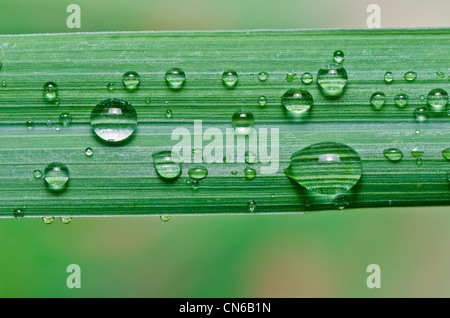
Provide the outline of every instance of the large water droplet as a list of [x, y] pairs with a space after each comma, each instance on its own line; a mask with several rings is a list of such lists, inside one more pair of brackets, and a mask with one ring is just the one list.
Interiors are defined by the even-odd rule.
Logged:
[[281, 99], [281, 104], [290, 112], [295, 115], [301, 115], [305, 113], [310, 110], [313, 105], [313, 98], [311, 94], [307, 90], [301, 89], [288, 89], [283, 95]]
[[414, 81], [417, 77], [417, 74], [416, 73], [412, 71], [409, 71], [404, 74], [404, 79], [409, 82], [410, 82]]
[[58, 96], [58, 87], [56, 83], [52, 82], [48, 82], [44, 84], [43, 89], [43, 95], [44, 99], [48, 102], [55, 102]]
[[307, 72], [306, 72], [302, 74], [301, 79], [302, 83], [306, 85], [308, 85], [312, 83], [313, 79], [313, 77], [311, 73]]
[[137, 90], [140, 84], [140, 75], [136, 72], [132, 71], [128, 71], [130, 72], [127, 72], [123, 75], [122, 80], [123, 85], [126, 89], [130, 91], [134, 91]]
[[178, 68], [171, 68], [166, 72], [165, 77], [166, 82], [168, 87], [171, 89], [176, 90], [181, 89], [184, 85], [186, 76], [184, 71], [182, 69]]
[[234, 128], [236, 134], [241, 135], [246, 135], [250, 134], [252, 128], [254, 123], [254, 118], [253, 113], [244, 109], [234, 113], [232, 117], [232, 124]]
[[172, 155], [172, 151], [162, 151], [154, 154], [152, 156], [154, 162], [154, 166], [156, 171], [158, 175], [165, 179], [173, 179], [178, 177], [181, 175], [182, 171], [180, 160], [176, 155]]
[[119, 99], [109, 99], [100, 103], [93, 108], [91, 115], [91, 125], [94, 131], [102, 140], [112, 142], [118, 142], [124, 140], [132, 135], [137, 126], [137, 115], [133, 106], [127, 102]]
[[393, 82], [394, 78], [394, 76], [392, 72], [389, 71], [384, 74], [384, 79], [385, 83], [389, 84]]
[[233, 70], [229, 70], [222, 73], [222, 82], [225, 87], [230, 89], [236, 87], [238, 83], [238, 74]]
[[442, 151], [442, 155], [445, 159], [450, 160], [450, 147], [448, 148], [447, 148]]
[[195, 167], [188, 170], [188, 174], [190, 178], [197, 180], [201, 180], [207, 177], [208, 173], [208, 169], [202, 166], [198, 166], [200, 167]]
[[376, 92], [372, 94], [370, 98], [370, 103], [373, 109], [376, 110], [380, 110], [384, 107], [385, 101], [385, 94], [382, 92]]
[[394, 99], [394, 102], [398, 109], [399, 108], [405, 108], [408, 103], [409, 98], [408, 95], [404, 94], [400, 93], [402, 94], [397, 94]]
[[341, 65], [337, 64], [330, 64], [321, 68], [318, 72], [317, 78], [317, 82], [321, 88], [321, 92], [326, 96], [333, 97], [342, 95], [345, 87], [348, 81], [348, 76], [346, 71]]
[[59, 162], [53, 162], [46, 167], [44, 171], [44, 179], [49, 190], [52, 191], [56, 191], [56, 192], [65, 190], [69, 179], [69, 171], [67, 167], [63, 164]]
[[249, 180], [254, 180], [252, 179], [256, 178], [256, 170], [252, 168], [248, 167], [247, 166], [244, 170], [244, 174], [246, 179]]
[[333, 59], [334, 63], [338, 64], [342, 64], [344, 61], [344, 52], [340, 50], [336, 50], [333, 54]]
[[383, 152], [384, 156], [390, 161], [395, 161], [393, 162], [399, 161], [402, 159], [403, 155], [402, 151], [396, 148], [388, 148], [390, 149], [385, 149]]
[[289, 167], [284, 170], [286, 176], [294, 180], [308, 190], [317, 193], [330, 195], [339, 194], [349, 190], [358, 182], [361, 177], [362, 171], [362, 162], [360, 157], [356, 151], [347, 145], [333, 142], [323, 142], [314, 144], [294, 153], [291, 157], [291, 163]]
[[448, 94], [445, 90], [438, 88], [437, 88], [430, 91], [427, 96], [427, 102], [430, 107], [431, 108], [429, 108], [432, 113], [438, 113], [440, 114], [445, 112], [447, 104], [448, 104]]

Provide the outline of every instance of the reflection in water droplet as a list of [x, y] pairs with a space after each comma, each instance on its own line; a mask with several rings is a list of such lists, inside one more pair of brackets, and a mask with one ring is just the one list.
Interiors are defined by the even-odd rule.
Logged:
[[302, 115], [309, 111], [313, 105], [313, 98], [311, 94], [307, 90], [303, 89], [288, 89], [283, 95], [281, 99], [281, 104], [291, 113], [295, 115]]
[[182, 69], [178, 68], [171, 68], [166, 72], [165, 77], [166, 83], [169, 88], [175, 90], [181, 89], [184, 86], [186, 77], [185, 73]]
[[110, 142], [118, 142], [126, 139], [131, 136], [137, 127], [137, 115], [133, 106], [127, 102], [119, 99], [110, 99], [103, 101], [94, 107], [91, 113], [91, 125], [94, 131], [102, 140]]
[[137, 90], [140, 84], [140, 75], [136, 72], [132, 71], [128, 71], [130, 72], [127, 72], [123, 75], [122, 80], [123, 85], [126, 89], [130, 91], [134, 91]]
[[53, 162], [46, 167], [44, 171], [44, 179], [49, 190], [55, 192], [59, 192], [65, 190], [69, 179], [69, 171], [67, 167], [63, 164], [59, 162]]
[[231, 89], [237, 86], [238, 82], [238, 75], [236, 71], [232, 70], [228, 70], [228, 71], [223, 72], [222, 76], [222, 80], [223, 84], [226, 88]]
[[234, 129], [236, 134], [241, 135], [247, 135], [251, 133], [251, 128], [253, 127], [254, 121], [254, 117], [252, 113], [252, 112], [243, 109], [239, 111], [234, 113], [232, 117], [232, 125]]
[[317, 82], [321, 88], [321, 92], [326, 96], [330, 97], [341, 96], [348, 81], [348, 76], [346, 71], [341, 65], [337, 64], [330, 64], [321, 68], [318, 72], [317, 78]]
[[165, 179], [173, 179], [178, 177], [181, 175], [182, 171], [180, 160], [175, 154], [173, 156], [171, 151], [162, 151], [154, 154], [152, 156], [154, 162], [154, 166], [156, 171], [158, 175]]
[[286, 176], [297, 182], [309, 191], [328, 195], [339, 194], [349, 190], [358, 182], [361, 177], [362, 171], [362, 162], [360, 157], [356, 151], [347, 145], [331, 142], [325, 142], [314, 144], [294, 153], [291, 157], [290, 166], [284, 170]]
[[396, 148], [388, 148], [390, 149], [385, 149], [383, 152], [384, 156], [390, 161], [395, 161], [393, 162], [399, 161], [402, 159], [403, 155], [402, 151]]

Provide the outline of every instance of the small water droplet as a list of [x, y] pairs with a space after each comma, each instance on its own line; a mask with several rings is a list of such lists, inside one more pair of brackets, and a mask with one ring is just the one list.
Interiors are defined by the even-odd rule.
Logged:
[[373, 109], [376, 110], [380, 110], [384, 107], [385, 103], [385, 94], [382, 92], [376, 92], [372, 94], [370, 98], [370, 103]]
[[303, 89], [288, 89], [283, 95], [281, 99], [281, 104], [291, 113], [295, 115], [302, 115], [309, 111], [313, 105], [313, 98], [311, 94], [307, 90]]
[[428, 107], [424, 106], [420, 106], [416, 108], [414, 112], [414, 117], [416, 121], [422, 122], [427, 120], [428, 118]]
[[259, 81], [263, 82], [267, 80], [268, 78], [268, 73], [263, 71], [264, 72], [260, 72], [259, 71], [258, 76]]
[[250, 212], [254, 212], [256, 208], [256, 202], [253, 200], [249, 200], [247, 204], [248, 211]]
[[46, 183], [48, 189], [51, 191], [57, 192], [65, 190], [69, 179], [69, 171], [67, 167], [63, 164], [59, 162], [53, 162], [46, 167], [44, 171], [44, 179]]
[[161, 151], [152, 155], [153, 160], [155, 169], [158, 175], [165, 179], [174, 179], [180, 176], [182, 172], [182, 169], [180, 160], [177, 155], [172, 155], [172, 151]]
[[30, 120], [29, 119], [26, 123], [26, 128], [29, 129], [33, 129], [34, 127], [34, 122]]
[[267, 98], [264, 96], [260, 96], [258, 100], [258, 104], [263, 107], [264, 106], [267, 104]]
[[293, 72], [288, 72], [286, 75], [286, 81], [290, 83], [291, 82], [293, 82], [296, 78], [296, 76], [297, 74]]
[[52, 127], [52, 123], [51, 120], [48, 120], [46, 124], [48, 128], [51, 128]]
[[55, 102], [58, 96], [58, 87], [56, 83], [52, 82], [46, 82], [43, 87], [43, 96], [46, 102]]
[[416, 73], [412, 71], [409, 71], [404, 74], [404, 79], [409, 82], [410, 82], [414, 81], [417, 77], [417, 73]]
[[107, 90], [109, 91], [113, 91], [115, 88], [115, 86], [113, 82], [111, 82], [107, 84]]
[[291, 157], [290, 166], [284, 170], [286, 176], [298, 183], [308, 190], [316, 193], [332, 195], [342, 193], [350, 189], [358, 182], [361, 177], [362, 171], [362, 162], [360, 157], [354, 149], [344, 144], [331, 142], [323, 142], [314, 144], [294, 153]]
[[331, 97], [336, 97], [342, 95], [347, 84], [348, 80], [348, 76], [346, 71], [341, 65], [337, 64], [330, 64], [321, 68], [318, 72], [317, 78], [317, 82], [321, 88], [321, 92], [326, 96]]
[[3, 88], [7, 86], [7, 81], [6, 80], [2, 80], [1, 85]]
[[430, 91], [427, 96], [427, 102], [430, 107], [430, 112], [441, 114], [445, 112], [449, 97], [448, 98], [448, 94], [445, 90], [438, 88], [437, 88]]
[[232, 170], [231, 173], [233, 176], [236, 176], [238, 172], [236, 170]]
[[237, 86], [238, 80], [238, 75], [236, 71], [232, 70], [228, 70], [228, 71], [223, 72], [222, 76], [222, 80], [223, 84], [226, 88], [231, 89]]
[[60, 131], [61, 129], [61, 127], [58, 123], [55, 127], [55, 131]]
[[348, 197], [344, 195], [338, 195], [333, 199], [333, 203], [335, 207], [341, 210], [349, 206], [350, 205], [350, 201]]
[[232, 125], [234, 129], [236, 134], [241, 135], [246, 135], [250, 134], [252, 128], [254, 123], [254, 117], [252, 113], [252, 112], [243, 109], [239, 111], [234, 113], [232, 117]]
[[440, 71], [437, 71], [436, 74], [437, 75], [442, 78], [446, 77], [445, 76], [444, 72]]
[[22, 219], [24, 215], [24, 210], [20, 209], [15, 209], [13, 213], [14, 217], [17, 219]]
[[254, 180], [252, 179], [256, 178], [256, 170], [252, 168], [248, 167], [247, 166], [244, 170], [244, 174], [246, 179], [249, 180]]
[[72, 219], [72, 217], [61, 217], [61, 221], [63, 224], [67, 224], [71, 223]]
[[52, 217], [50, 217], [46, 216], [48, 217], [43, 217], [42, 219], [45, 224], [52, 224], [54, 222], [54, 218]]
[[385, 149], [383, 152], [384, 156], [390, 161], [397, 162], [395, 161], [399, 161], [402, 159], [403, 155], [402, 151], [396, 148], [388, 148], [390, 149]]
[[344, 52], [340, 50], [336, 50], [333, 54], [333, 59], [334, 63], [338, 64], [342, 64], [344, 61]]
[[169, 109], [167, 109], [165, 113], [167, 119], [168, 117], [168, 119], [172, 118], [172, 111]]
[[175, 90], [181, 89], [184, 86], [186, 77], [185, 73], [182, 69], [178, 68], [171, 68], [166, 72], [165, 77], [166, 83], [169, 88]]
[[442, 151], [442, 155], [445, 159], [450, 160], [450, 147], [448, 148], [447, 148]]
[[421, 158], [417, 158], [416, 161], [416, 165], [422, 165], [423, 160]]
[[198, 166], [200, 167], [195, 167], [188, 170], [188, 174], [190, 178], [197, 180], [201, 180], [207, 177], [208, 173], [208, 169], [202, 166]]
[[197, 190], [199, 186], [200, 182], [197, 180], [192, 180], [191, 185], [191, 186], [193, 190]]
[[425, 152], [416, 147], [414, 147], [411, 151], [411, 156], [415, 158], [419, 158], [423, 156], [424, 153]]
[[152, 103], [151, 102], [151, 101], [150, 97], [146, 97], [145, 99], [145, 103], [148, 104]]
[[89, 147], [85, 149], [85, 154], [87, 157], [91, 157], [93, 156], [93, 152], [92, 148]]
[[112, 142], [117, 142], [122, 141], [131, 136], [137, 127], [137, 115], [133, 106], [127, 102], [119, 99], [108, 99], [96, 105], [91, 112], [91, 126], [98, 137], [105, 141]]
[[252, 151], [247, 151], [245, 154], [245, 162], [249, 164], [257, 163], [256, 162], [257, 158], [256, 154]]
[[407, 106], [409, 99], [408, 95], [404, 94], [400, 93], [402, 94], [397, 94], [394, 99], [394, 102], [398, 109], [399, 108], [403, 108]]
[[123, 85], [126, 89], [130, 91], [133, 91], [137, 90], [140, 84], [140, 76], [137, 72], [131, 71], [124, 73], [122, 80]]
[[43, 174], [41, 170], [34, 170], [33, 173], [33, 175], [35, 179], [39, 179], [42, 178]]
[[171, 216], [160, 216], [160, 220], [164, 222], [168, 222], [171, 218]]
[[415, 134], [420, 134], [421, 133], [419, 129], [416, 129]]
[[302, 74], [301, 79], [302, 83], [306, 85], [308, 85], [312, 83], [313, 79], [313, 77], [311, 73], [307, 72], [306, 72]]
[[385, 83], [389, 84], [393, 82], [394, 78], [394, 76], [392, 72], [389, 71], [384, 74], [384, 79]]
[[69, 126], [71, 122], [72, 118], [70, 114], [71, 113], [63, 112], [59, 117], [59, 121], [62, 126]]

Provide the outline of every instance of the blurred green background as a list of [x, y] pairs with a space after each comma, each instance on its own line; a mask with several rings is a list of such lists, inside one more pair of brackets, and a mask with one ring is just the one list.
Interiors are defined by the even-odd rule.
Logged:
[[[75, 219], [66, 226], [57, 219], [50, 227], [35, 219], [0, 219], [0, 297], [319, 297], [450, 297], [450, 258], [449, 243], [450, 206], [438, 208], [397, 208], [354, 210], [296, 215], [177, 217], [164, 224], [157, 217], [137, 218], [107, 218]], [[82, 0], [60, 1], [2, 0], [0, 15], [0, 33], [6, 34], [89, 31], [142, 30], [257, 29], [310, 28], [366, 28], [366, 6], [374, 1], [351, 1], [249, 0], [245, 1], [179, 0], [92, 1]], [[381, 27], [449, 27], [450, 2], [444, 0], [426, 1], [407, 0], [390, 1], [376, 1], [381, 8]], [[66, 8], [71, 2], [81, 6], [81, 30], [68, 29]], [[374, 263], [381, 266], [381, 289], [370, 289], [366, 287], [367, 266]], [[66, 285], [68, 264], [78, 264], [81, 268], [81, 289], [68, 289]]]

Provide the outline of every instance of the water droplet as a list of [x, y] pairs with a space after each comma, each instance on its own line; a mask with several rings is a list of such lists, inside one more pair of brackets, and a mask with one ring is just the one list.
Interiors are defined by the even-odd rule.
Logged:
[[313, 79], [313, 77], [311, 73], [307, 72], [306, 72], [302, 74], [301, 79], [302, 83], [306, 85], [308, 85], [312, 83]]
[[260, 96], [258, 100], [258, 104], [263, 107], [264, 106], [267, 104], [267, 98], [264, 96]]
[[172, 112], [169, 108], [168, 110], [166, 110], [165, 114], [168, 119], [172, 118]]
[[71, 223], [72, 219], [72, 217], [61, 217], [61, 221], [63, 224], [67, 224]]
[[446, 77], [445, 76], [444, 72], [440, 71], [437, 71], [436, 74], [437, 75], [442, 78]]
[[145, 99], [145, 103], [148, 104], [152, 103], [151, 102], [151, 101], [150, 97], [146, 97]]
[[419, 158], [423, 156], [424, 152], [424, 151], [418, 149], [420, 148], [415, 147], [411, 150], [411, 156], [415, 158]]
[[193, 190], [197, 190], [199, 186], [200, 182], [197, 180], [192, 180], [191, 185], [191, 186]]
[[42, 219], [45, 224], [52, 224], [54, 222], [54, 218], [52, 217], [43, 217]]
[[376, 92], [372, 94], [370, 98], [370, 103], [373, 109], [376, 110], [380, 110], [384, 107], [385, 101], [385, 94], [382, 92]]
[[114, 83], [111, 82], [107, 84], [107, 89], [108, 91], [112, 91], [116, 88], [115, 87]]
[[384, 74], [384, 79], [385, 83], [387, 83], [388, 84], [393, 82], [394, 78], [394, 76], [392, 72], [389, 71]]
[[286, 75], [286, 81], [289, 82], [293, 82], [296, 77], [297, 74], [293, 72], [288, 72]]
[[427, 96], [427, 102], [430, 107], [430, 111], [434, 113], [441, 113], [445, 112], [447, 104], [448, 104], [448, 94], [445, 90], [438, 88], [437, 88], [430, 91]]
[[236, 170], [232, 170], [231, 173], [233, 176], [236, 176], [238, 172]]
[[344, 59], [344, 52], [340, 50], [336, 50], [333, 54], [333, 59], [334, 63], [339, 64], [343, 63]]
[[48, 120], [46, 124], [48, 128], [52, 127], [52, 123], [51, 120]]
[[171, 218], [171, 216], [160, 216], [161, 221], [166, 222], [168, 222]]
[[348, 81], [348, 76], [346, 71], [341, 65], [337, 64], [330, 64], [321, 68], [318, 72], [317, 78], [317, 82], [321, 88], [321, 92], [326, 96], [333, 97], [342, 95], [345, 87]]
[[140, 76], [137, 72], [131, 71], [124, 73], [122, 80], [123, 85], [126, 89], [130, 91], [133, 91], [137, 90], [140, 84]]
[[165, 179], [173, 179], [178, 177], [181, 175], [182, 171], [180, 160], [176, 155], [172, 155], [172, 151], [162, 151], [152, 155], [153, 160], [155, 169], [159, 176]]
[[188, 174], [190, 178], [197, 180], [201, 180], [208, 176], [208, 169], [202, 166], [198, 166], [200, 167], [195, 167], [188, 170]]
[[14, 217], [17, 219], [22, 219], [24, 215], [24, 210], [20, 209], [15, 209], [13, 213]]
[[229, 89], [236, 87], [238, 82], [238, 74], [233, 70], [229, 70], [222, 73], [222, 81], [225, 87]]
[[338, 195], [333, 199], [333, 203], [335, 207], [341, 210], [349, 206], [350, 205], [350, 201], [348, 197], [344, 195]]
[[58, 87], [56, 83], [52, 82], [48, 82], [44, 84], [43, 89], [43, 95], [44, 99], [48, 102], [55, 102], [58, 96]]
[[2, 80], [1, 85], [2, 87], [6, 87], [7, 85], [7, 81], [6, 80]]
[[60, 131], [61, 129], [61, 127], [58, 123], [55, 127], [55, 131]]
[[253, 114], [249, 111], [243, 109], [239, 111], [234, 113], [232, 117], [232, 124], [234, 128], [236, 134], [241, 135], [246, 135], [250, 134], [252, 128], [254, 123], [254, 118]]
[[416, 129], [415, 133], [418, 134], [420, 134], [420, 130], [418, 129]]
[[59, 121], [62, 126], [69, 126], [71, 122], [72, 118], [70, 114], [71, 113], [63, 112], [59, 117]]
[[267, 80], [268, 76], [268, 73], [263, 71], [263, 72], [258, 73], [258, 77], [259, 81], [263, 82]]
[[91, 157], [93, 156], [93, 152], [92, 148], [89, 147], [85, 149], [85, 154], [87, 157]]
[[399, 108], [405, 108], [408, 103], [409, 99], [408, 95], [402, 93], [395, 96], [394, 101], [395, 105]]
[[165, 77], [166, 83], [169, 88], [175, 90], [181, 89], [184, 85], [186, 76], [184, 71], [182, 69], [178, 68], [171, 68], [166, 72]]
[[110, 99], [103, 101], [94, 107], [91, 114], [91, 125], [94, 131], [102, 140], [112, 142], [118, 142], [124, 140], [132, 135], [137, 126], [137, 115], [133, 106], [127, 102], [119, 99]]
[[33, 173], [34, 178], [37, 179], [38, 179], [42, 178], [43, 174], [42, 171], [38, 170], [34, 170]]
[[67, 167], [63, 164], [59, 162], [53, 162], [46, 167], [44, 171], [44, 179], [49, 190], [52, 191], [62, 191], [66, 189], [67, 184], [69, 180], [69, 171]]
[[244, 174], [246, 179], [249, 180], [254, 180], [252, 179], [256, 178], [256, 170], [252, 168], [248, 167], [247, 166], [244, 170]]
[[281, 99], [281, 103], [287, 110], [293, 114], [297, 115], [301, 115], [306, 113], [313, 105], [313, 98], [311, 94], [307, 90], [301, 89], [288, 89], [283, 95]]
[[30, 120], [29, 119], [26, 123], [27, 130], [28, 129], [33, 129], [34, 127], [34, 122]]
[[442, 151], [442, 155], [445, 159], [450, 160], [450, 147], [448, 148], [447, 148]]
[[404, 74], [404, 79], [409, 82], [410, 82], [414, 81], [417, 77], [417, 73], [416, 73], [412, 71], [409, 71]]
[[428, 107], [424, 106], [420, 106], [415, 109], [414, 114], [415, 120], [422, 122], [427, 120], [428, 116]]
[[416, 165], [422, 165], [422, 161], [423, 162], [421, 158], [417, 158], [416, 161]]
[[254, 212], [256, 208], [256, 202], [253, 200], [249, 200], [247, 204], [248, 211], [250, 212]]
[[245, 162], [251, 164], [256, 163], [257, 157], [255, 153], [251, 151], [247, 151], [245, 154]]
[[314, 144], [294, 153], [291, 157], [290, 166], [284, 170], [286, 176], [294, 180], [308, 190], [316, 193], [333, 195], [342, 193], [349, 190], [358, 182], [361, 177], [362, 171], [362, 162], [360, 157], [354, 149], [346, 145], [332, 142], [323, 142]]
[[384, 150], [383, 151], [384, 156], [390, 161], [395, 161], [393, 162], [399, 161], [402, 159], [403, 155], [402, 151], [396, 148], [389, 148]]

